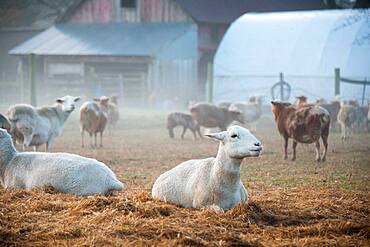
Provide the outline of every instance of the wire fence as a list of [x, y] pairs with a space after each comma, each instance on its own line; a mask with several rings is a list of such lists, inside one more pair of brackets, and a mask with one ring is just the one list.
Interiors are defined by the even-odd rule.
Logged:
[[[268, 101], [274, 98], [271, 92], [273, 85], [277, 84], [281, 79], [278, 74], [274, 75], [266, 75], [262, 76], [254, 75], [224, 76], [215, 76], [214, 81], [214, 96], [215, 102], [220, 101], [246, 101], [248, 97], [256, 95], [265, 96], [265, 101]], [[288, 83], [291, 87], [288, 101], [292, 102], [295, 100], [295, 96], [304, 95], [308, 97], [310, 101], [315, 101], [319, 99], [324, 99], [329, 101], [334, 99], [336, 95], [335, 84], [335, 76], [333, 72], [333, 76], [314, 76], [288, 75], [284, 74], [283, 78], [284, 82]], [[343, 80], [340, 86], [341, 90], [340, 97], [345, 100], [356, 100], [362, 102], [370, 99], [370, 90], [364, 91], [363, 86], [364, 78], [355, 77], [353, 78], [342, 78]], [[365, 80], [368, 86], [370, 82]]]

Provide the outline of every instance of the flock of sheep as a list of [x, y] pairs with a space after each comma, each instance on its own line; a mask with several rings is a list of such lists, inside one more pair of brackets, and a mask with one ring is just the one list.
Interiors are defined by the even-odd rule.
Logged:
[[[329, 131], [330, 128], [336, 130], [340, 128], [343, 140], [348, 140], [351, 131], [370, 131], [370, 104], [366, 107], [361, 107], [358, 102], [353, 100], [347, 101], [340, 101], [338, 97], [334, 100], [328, 103], [323, 100], [319, 100], [314, 103], [308, 103], [306, 96], [298, 96], [295, 105], [287, 102], [272, 101], [272, 110], [279, 133], [284, 139], [284, 158], [287, 159], [288, 140], [293, 139], [293, 155], [292, 160], [296, 160], [296, 148], [298, 143], [315, 143], [316, 149], [316, 161], [325, 161], [327, 152]], [[184, 113], [176, 112], [168, 114], [167, 123], [167, 127], [170, 137], [174, 139], [174, 133], [173, 129], [177, 126], [183, 126], [183, 130], [181, 136], [182, 139], [188, 128], [193, 132], [194, 138], [197, 138], [196, 133], [202, 138], [200, 131], [200, 126], [207, 128], [219, 128], [224, 131], [228, 126], [236, 122], [239, 124], [255, 124], [262, 114], [262, 96], [253, 96], [247, 102], [241, 103], [221, 102], [217, 104], [212, 104], [203, 102], [193, 103], [189, 106], [190, 113]], [[320, 156], [320, 139], [322, 139], [324, 150]]]
[[[201, 208], [206, 207], [221, 211], [229, 209], [248, 199], [248, 194], [240, 178], [240, 164], [245, 157], [258, 157], [262, 151], [262, 143], [247, 129], [234, 123], [238, 122], [242, 124], [254, 122], [262, 116], [262, 97], [252, 97], [247, 103], [234, 103], [222, 102], [217, 105], [203, 102], [193, 103], [189, 108], [190, 114], [175, 112], [168, 115], [167, 126], [170, 137], [174, 137], [173, 129], [178, 125], [183, 126], [182, 139], [187, 129], [191, 130], [195, 138], [203, 136], [200, 131], [200, 126], [208, 128], [221, 128], [220, 132], [205, 135], [220, 142], [216, 157], [186, 161], [159, 176], [153, 185], [152, 197], [185, 207]], [[107, 195], [123, 189], [124, 185], [106, 165], [96, 160], [72, 154], [60, 153], [18, 152], [13, 143], [19, 143], [24, 147], [33, 146], [35, 151], [45, 143], [47, 152], [56, 137], [60, 135], [65, 122], [75, 108], [75, 104], [81, 98], [67, 95], [56, 100], [55, 105], [37, 108], [24, 104], [12, 105], [5, 116], [0, 114], [0, 179], [3, 187], [11, 189], [28, 189], [50, 185], [57, 191], [79, 195]], [[336, 101], [329, 103], [320, 102], [313, 104], [307, 103], [307, 97], [299, 97], [296, 105], [279, 101], [272, 101], [272, 110], [279, 132], [284, 138], [285, 158], [287, 158], [288, 139], [293, 139], [293, 160], [296, 159], [296, 143], [316, 143], [316, 161], [325, 161], [327, 152], [329, 129], [337, 120], [341, 127], [344, 139], [348, 138], [348, 130], [365, 122], [360, 115], [366, 115], [366, 128], [370, 119], [370, 113], [352, 102], [347, 103]], [[84, 148], [84, 131], [89, 133], [91, 147], [97, 148], [97, 135], [101, 134], [99, 147], [103, 147], [103, 133], [106, 127], [113, 129], [119, 118], [117, 98], [103, 96], [92, 101], [83, 102], [80, 111], [81, 144]], [[320, 156], [320, 139], [322, 139], [324, 150]]]
[[[0, 115], [0, 180], [5, 189], [29, 189], [51, 185], [56, 191], [83, 196], [88, 195], [108, 195], [123, 189], [124, 185], [106, 165], [96, 160], [73, 154], [63, 153], [18, 152], [13, 143], [20, 143], [24, 147], [33, 146], [35, 152], [40, 145], [46, 144], [47, 152], [56, 136], [60, 135], [65, 122], [75, 108], [75, 104], [81, 98], [68, 95], [56, 100], [55, 105], [38, 108], [34, 108], [30, 105], [20, 104], [12, 106], [8, 109], [7, 117]], [[209, 158], [201, 160], [189, 160], [164, 173], [155, 181], [152, 191], [153, 197], [162, 200], [187, 207], [201, 208], [208, 207], [218, 210], [226, 210], [247, 199], [247, 192], [240, 179], [240, 164], [245, 157], [258, 157], [262, 149], [262, 144], [246, 129], [239, 126], [232, 126], [225, 130], [228, 124], [219, 125], [224, 131], [207, 135], [212, 138], [221, 142], [216, 158]], [[103, 96], [97, 99], [83, 103], [80, 109], [80, 122], [82, 146], [84, 146], [84, 131], [90, 133], [92, 147], [97, 147], [97, 133], [101, 136], [100, 145], [102, 147], [102, 136], [106, 126], [115, 124], [119, 117], [117, 102], [114, 98]], [[240, 112], [235, 112], [227, 115], [228, 123], [231, 123], [230, 119], [242, 121]], [[205, 113], [200, 102], [193, 112]]]

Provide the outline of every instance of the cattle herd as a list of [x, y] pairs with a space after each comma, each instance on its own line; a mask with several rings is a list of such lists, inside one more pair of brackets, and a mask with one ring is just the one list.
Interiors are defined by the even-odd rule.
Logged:
[[[262, 150], [262, 143], [243, 125], [255, 123], [261, 116], [263, 111], [262, 102], [263, 97], [256, 96], [243, 103], [222, 102], [214, 104], [204, 102], [190, 103], [188, 113], [174, 112], [167, 115], [167, 129], [171, 138], [175, 138], [174, 129], [177, 125], [183, 127], [181, 139], [189, 128], [195, 139], [204, 137], [200, 128], [220, 128], [219, 132], [208, 133], [204, 135], [220, 142], [218, 153], [215, 158], [186, 161], [159, 176], [153, 185], [152, 197], [186, 207], [200, 208], [207, 207], [217, 210], [227, 210], [248, 199], [248, 194], [240, 178], [240, 164], [245, 157], [258, 157]], [[56, 100], [55, 105], [36, 108], [26, 104], [18, 104], [10, 107], [5, 115], [0, 114], [0, 182], [7, 189], [28, 189], [50, 185], [60, 192], [82, 195], [109, 194], [123, 189], [124, 185], [106, 165], [96, 160], [72, 154], [47, 152], [57, 136], [61, 135], [63, 127], [80, 98], [68, 95]], [[362, 107], [355, 101], [340, 101], [338, 98], [328, 103], [322, 100], [310, 104], [305, 96], [298, 96], [296, 104], [279, 101], [271, 101], [271, 108], [278, 132], [284, 138], [284, 159], [288, 158], [288, 140], [292, 139], [293, 156], [291, 160], [296, 160], [296, 148], [298, 143], [314, 143], [316, 150], [316, 161], [325, 161], [328, 147], [329, 130], [340, 130], [343, 141], [348, 139], [353, 131], [369, 131], [370, 114], [369, 107]], [[81, 146], [85, 148], [84, 132], [90, 134], [90, 148], [103, 147], [103, 134], [106, 129], [113, 132], [120, 117], [117, 96], [103, 96], [83, 103], [80, 109]], [[21, 145], [24, 151], [26, 147], [32, 147], [36, 152], [40, 146], [45, 145], [45, 153], [35, 152], [19, 152], [14, 148], [17, 143]], [[320, 139], [323, 144], [323, 152], [320, 153]], [[254, 132], [259, 132], [254, 124]], [[98, 145], [98, 135], [101, 139]]]

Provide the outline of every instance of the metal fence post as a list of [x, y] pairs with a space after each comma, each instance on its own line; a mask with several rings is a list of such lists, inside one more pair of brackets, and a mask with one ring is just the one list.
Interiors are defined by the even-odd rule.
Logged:
[[365, 83], [363, 85], [362, 100], [361, 106], [364, 106], [366, 88], [367, 78], [365, 78]]
[[29, 73], [30, 91], [30, 104], [34, 106], [38, 105], [37, 104], [36, 99], [36, 89], [35, 72], [36, 72], [35, 65], [35, 56], [34, 54], [30, 54], [29, 59]]
[[285, 97], [284, 96], [284, 90], [283, 86], [284, 80], [284, 76], [282, 72], [281, 71], [279, 75], [280, 79], [280, 100], [281, 100], [283, 101]]
[[340, 68], [335, 68], [335, 87], [334, 96], [339, 95], [340, 95]]

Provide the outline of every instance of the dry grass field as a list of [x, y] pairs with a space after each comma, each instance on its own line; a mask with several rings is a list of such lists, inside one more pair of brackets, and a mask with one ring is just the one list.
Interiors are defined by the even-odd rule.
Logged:
[[126, 189], [118, 194], [107, 197], [101, 196], [79, 197], [57, 193], [50, 188], [31, 191], [6, 191], [0, 188], [0, 246], [145, 246], [149, 245], [162, 246], [362, 246], [370, 246], [370, 133], [357, 134], [346, 143], [342, 143], [338, 133], [331, 133], [327, 161], [317, 164], [314, 160], [314, 146], [298, 145], [297, 162], [282, 160], [282, 140], [278, 134], [271, 116], [264, 116], [258, 124], [258, 128], [255, 134], [263, 143], [264, 151], [261, 157], [244, 160], [241, 170], [241, 176], [250, 196], [249, 203], [241, 205], [224, 213], [202, 210], [185, 209], [152, 199], [150, 195], [151, 186], [158, 175], [185, 160], [212, 156], [216, 155], [218, 144], [208, 139], [194, 141], [188, 132], [185, 140], [170, 139], [165, 128], [165, 114], [156, 112], [124, 112], [118, 130], [112, 135], [106, 135], [104, 148], [97, 149], [81, 148], [78, 126], [77, 113], [73, 113], [73, 117], [69, 119], [63, 134], [55, 143], [52, 152], [68, 152], [98, 159], [108, 165], [126, 185]]

